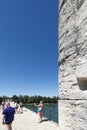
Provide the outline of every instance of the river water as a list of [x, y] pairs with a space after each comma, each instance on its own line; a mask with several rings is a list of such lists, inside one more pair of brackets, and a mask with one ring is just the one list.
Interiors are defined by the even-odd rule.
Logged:
[[[56, 104], [44, 104], [44, 117], [48, 118], [48, 119], [53, 121], [57, 123], [58, 123], [58, 105]], [[28, 104], [30, 105], [26, 105], [27, 108], [35, 112], [37, 112], [37, 108], [32, 104]]]

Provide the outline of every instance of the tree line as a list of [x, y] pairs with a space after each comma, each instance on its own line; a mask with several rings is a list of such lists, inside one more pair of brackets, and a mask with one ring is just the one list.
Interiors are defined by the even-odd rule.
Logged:
[[49, 97], [37, 95], [33, 96], [24, 95], [26, 96], [21, 95], [17, 96], [18, 95], [14, 95], [11, 97], [5, 96], [1, 97], [0, 95], [0, 105], [2, 101], [11, 100], [9, 101], [23, 102], [24, 104], [35, 103], [40, 103], [38, 102], [42, 100], [44, 103], [58, 103], [58, 101], [59, 97], [57, 96]]

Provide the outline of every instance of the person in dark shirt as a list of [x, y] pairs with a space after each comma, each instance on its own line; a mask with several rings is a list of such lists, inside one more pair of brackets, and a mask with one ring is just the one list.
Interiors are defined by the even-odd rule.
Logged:
[[6, 124], [7, 128], [7, 130], [12, 130], [12, 123], [14, 119], [15, 109], [12, 107], [11, 107], [9, 102], [6, 102], [5, 106], [6, 104], [6, 108], [3, 110], [2, 115], [3, 113], [3, 118], [2, 123], [5, 124]]

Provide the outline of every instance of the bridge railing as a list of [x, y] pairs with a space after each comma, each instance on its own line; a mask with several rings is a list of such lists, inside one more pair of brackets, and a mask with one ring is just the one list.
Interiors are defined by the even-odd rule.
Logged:
[[[44, 109], [44, 113], [43, 116], [47, 118], [49, 120], [51, 120], [57, 123], [58, 123], [58, 112], [54, 111], [55, 110]], [[33, 107], [35, 108], [32, 108], [32, 111], [37, 112], [37, 108]]]

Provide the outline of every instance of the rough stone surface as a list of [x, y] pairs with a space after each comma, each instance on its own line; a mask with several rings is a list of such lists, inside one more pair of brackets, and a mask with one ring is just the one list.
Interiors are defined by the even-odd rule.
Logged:
[[60, 109], [59, 114], [59, 129], [62, 130], [87, 130], [87, 113], [86, 115], [87, 111], [87, 101], [85, 100], [71, 100], [73, 101], [69, 100], [60, 100], [59, 105], [59, 111]]
[[[59, 43], [58, 47], [59, 51], [59, 55], [58, 59], [59, 65], [59, 73], [58, 77], [59, 85], [59, 99], [60, 97], [59, 104], [59, 122], [60, 130], [67, 130], [65, 129], [72, 130], [87, 130], [87, 84], [87, 0], [59, 0], [59, 33], [58, 34], [59, 40], [58, 44]], [[76, 124], [77, 122], [77, 126]]]

